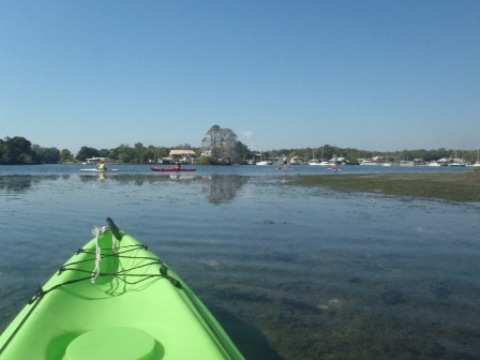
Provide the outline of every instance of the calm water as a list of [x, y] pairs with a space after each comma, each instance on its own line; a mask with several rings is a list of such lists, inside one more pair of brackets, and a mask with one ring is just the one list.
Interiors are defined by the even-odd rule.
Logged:
[[[189, 283], [221, 322], [248, 359], [480, 359], [480, 240], [479, 203], [453, 203], [367, 194], [341, 193], [324, 188], [305, 188], [289, 185], [289, 178], [312, 172], [329, 173], [324, 167], [292, 167], [286, 172], [255, 166], [199, 168], [197, 172], [178, 176], [152, 173], [147, 166], [118, 166], [119, 172], [102, 175], [80, 171], [80, 166], [55, 166], [19, 167], [0, 166], [0, 227], [2, 238], [0, 269], [0, 331], [4, 328], [30, 297], [76, 250], [92, 237], [90, 230], [110, 215], [120, 227], [145, 243]], [[341, 173], [383, 171], [429, 171], [433, 169], [350, 167]], [[468, 171], [448, 168], [439, 171]]]

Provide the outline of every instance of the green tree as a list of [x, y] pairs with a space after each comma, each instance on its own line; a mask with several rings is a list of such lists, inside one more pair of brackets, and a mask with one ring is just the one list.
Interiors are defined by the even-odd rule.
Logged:
[[1, 164], [19, 165], [26, 164], [36, 164], [40, 163], [39, 159], [37, 155], [32, 149], [32, 145], [30, 141], [23, 137], [17, 137], [10, 138], [8, 136], [2, 144], [1, 156], [0, 161]]
[[202, 141], [202, 152], [208, 154], [216, 162], [223, 164], [230, 164], [238, 156], [235, 152], [237, 141], [237, 136], [232, 129], [222, 128], [217, 125], [213, 125], [207, 132]]
[[137, 142], [134, 147], [135, 153], [135, 162], [138, 163], [147, 163], [150, 159], [150, 155], [145, 146], [141, 142]]
[[117, 151], [118, 161], [122, 163], [134, 163], [136, 158], [136, 150], [127, 145], [123, 144], [116, 149]]
[[45, 148], [38, 145], [33, 145], [32, 149], [33, 151], [41, 162], [45, 164], [54, 164], [60, 162], [60, 151], [56, 148]]
[[165, 147], [156, 147], [154, 151], [155, 155], [153, 159], [156, 162], [160, 161], [162, 158], [167, 157], [169, 153], [169, 149]]
[[110, 158], [110, 151], [112, 150], [106, 149], [100, 149], [98, 153], [100, 154], [97, 156], [108, 158]]
[[237, 141], [235, 145], [233, 162], [236, 163], [240, 164], [245, 163], [248, 159], [252, 157], [252, 153], [245, 144], [244, 145], [241, 141]]
[[76, 159], [79, 161], [83, 162], [86, 161], [87, 158], [98, 157], [100, 156], [100, 152], [97, 149], [85, 146], [83, 146], [76, 155]]
[[0, 139], [0, 164], [2, 164], [3, 159], [3, 155], [5, 151], [6, 142], [2, 139]]
[[62, 149], [60, 152], [60, 162], [65, 163], [65, 162], [69, 162], [73, 161], [73, 156], [69, 149]]

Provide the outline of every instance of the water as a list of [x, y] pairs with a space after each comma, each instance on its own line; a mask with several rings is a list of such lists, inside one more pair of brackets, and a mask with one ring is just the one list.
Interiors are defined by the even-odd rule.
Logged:
[[[2, 238], [0, 269], [0, 331], [4, 328], [30, 297], [68, 258], [92, 236], [90, 232], [94, 225], [103, 225], [106, 217], [111, 216], [121, 228], [144, 242], [188, 282], [220, 321], [248, 359], [480, 359], [480, 285], [478, 280], [480, 247], [479, 203], [453, 203], [369, 194], [338, 192], [324, 188], [295, 187], [288, 184], [289, 178], [309, 173], [330, 173], [325, 168], [294, 166], [286, 172], [269, 167], [242, 166], [228, 167], [199, 167], [195, 173], [173, 175], [152, 173], [147, 166], [120, 166], [117, 173], [98, 174], [78, 171], [82, 166], [0, 166], [0, 227]], [[389, 168], [345, 167], [342, 173], [382, 171], [433, 171], [427, 168]], [[462, 169], [441, 168], [434, 171], [467, 171]]]

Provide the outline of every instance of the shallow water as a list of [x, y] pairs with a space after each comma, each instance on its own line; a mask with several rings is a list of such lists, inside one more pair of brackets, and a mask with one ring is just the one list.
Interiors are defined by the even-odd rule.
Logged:
[[[300, 167], [284, 172], [256, 167], [201, 168], [194, 174], [167, 175], [151, 173], [146, 166], [121, 166], [118, 173], [97, 174], [80, 172], [78, 166], [42, 166], [36, 167], [0, 167], [0, 228], [2, 235], [2, 257], [0, 263], [0, 330], [4, 328], [30, 297], [68, 258], [92, 236], [90, 231], [94, 225], [103, 225], [106, 217], [111, 216], [121, 228], [145, 243], [187, 281], [219, 319], [244, 354], [250, 359], [480, 359], [480, 285], [478, 280], [480, 247], [479, 203], [453, 203], [357, 193], [344, 193], [322, 188], [295, 187], [288, 184], [290, 177], [321, 170]], [[368, 171], [360, 166], [345, 171]]]

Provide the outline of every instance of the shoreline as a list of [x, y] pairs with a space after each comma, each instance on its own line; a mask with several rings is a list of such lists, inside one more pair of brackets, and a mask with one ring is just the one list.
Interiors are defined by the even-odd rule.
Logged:
[[447, 200], [447, 201], [470, 202], [480, 201], [480, 171], [471, 171], [473, 172], [453, 173], [418, 173], [412, 174], [408, 173], [382, 174], [310, 175], [303, 175], [289, 181], [289, 184], [303, 186], [324, 186], [348, 192], [361, 192], [376, 193], [388, 195], [412, 197]]

